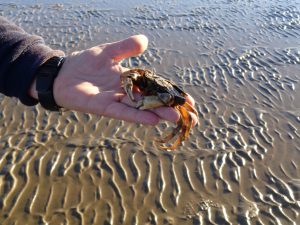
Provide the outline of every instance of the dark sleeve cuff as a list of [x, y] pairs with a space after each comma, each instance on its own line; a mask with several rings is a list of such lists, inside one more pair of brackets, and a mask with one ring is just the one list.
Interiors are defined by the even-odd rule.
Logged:
[[37, 69], [50, 58], [54, 56], [64, 56], [63, 51], [54, 50], [47, 46], [45, 44], [42, 38], [38, 36], [28, 34], [23, 30], [3, 17], [0, 16], [0, 92], [8, 96], [13, 96], [19, 98], [23, 104], [31, 106], [39, 102], [29, 95], [29, 90], [34, 80]]
[[38, 101], [29, 95], [29, 90], [35, 78], [35, 74], [38, 68], [45, 62], [50, 58], [54, 56], [64, 56], [64, 52], [57, 50], [53, 50], [45, 45], [43, 44], [34, 44], [29, 46], [27, 51], [23, 52], [18, 58], [15, 62], [18, 66], [12, 68], [11, 74], [19, 76], [10, 76], [7, 81], [8, 82], [15, 85], [10, 88], [12, 95], [20, 99], [23, 104], [30, 106], [34, 105], [38, 103]]

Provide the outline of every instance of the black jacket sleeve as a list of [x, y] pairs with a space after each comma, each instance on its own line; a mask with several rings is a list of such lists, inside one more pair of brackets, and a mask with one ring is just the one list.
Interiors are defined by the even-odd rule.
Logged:
[[50, 58], [54, 56], [62, 56], [65, 54], [61, 51], [53, 50], [46, 45], [41, 37], [33, 35], [27, 33], [19, 27], [0, 16], [0, 92], [8, 96], [13, 96], [19, 98], [24, 105], [33, 105], [37, 103], [37, 101], [28, 95], [29, 89], [34, 79], [34, 75], [39, 66], [41, 65]]

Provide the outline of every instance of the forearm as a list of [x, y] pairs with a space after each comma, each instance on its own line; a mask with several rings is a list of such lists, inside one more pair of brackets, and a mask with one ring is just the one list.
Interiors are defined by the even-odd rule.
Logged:
[[37, 103], [35, 90], [35, 85], [34, 81], [35, 77], [35, 73], [40, 66], [51, 57], [65, 55], [62, 51], [53, 50], [44, 44], [43, 38], [37, 36], [28, 34], [19, 27], [13, 24], [4, 18], [0, 16], [0, 92], [8, 96], [13, 96], [19, 98], [25, 105], [33, 105]]

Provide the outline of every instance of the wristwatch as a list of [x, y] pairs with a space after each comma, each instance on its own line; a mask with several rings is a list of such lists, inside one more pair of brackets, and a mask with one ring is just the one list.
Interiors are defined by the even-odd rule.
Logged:
[[65, 57], [54, 56], [46, 61], [46, 62], [39, 67], [36, 73], [36, 90], [38, 95], [38, 99], [40, 103], [45, 109], [53, 111], [58, 111], [61, 107], [56, 104], [53, 93], [53, 87], [54, 81], [58, 74], [64, 62], [65, 58]]

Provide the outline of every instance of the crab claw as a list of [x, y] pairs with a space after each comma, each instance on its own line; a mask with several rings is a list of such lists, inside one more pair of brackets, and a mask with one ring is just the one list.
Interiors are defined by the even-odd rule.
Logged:
[[139, 77], [140, 75], [130, 70], [128, 71], [127, 71], [122, 74], [121, 75], [120, 80], [121, 78], [121, 85], [126, 93], [129, 97], [131, 100], [131, 101], [135, 102], [136, 101], [133, 95], [133, 80], [137, 79], [138, 75]]
[[140, 100], [139, 100], [136, 106], [136, 108], [143, 110], [156, 108], [159, 107], [166, 105], [160, 100], [161, 99], [157, 96], [145, 96]]

